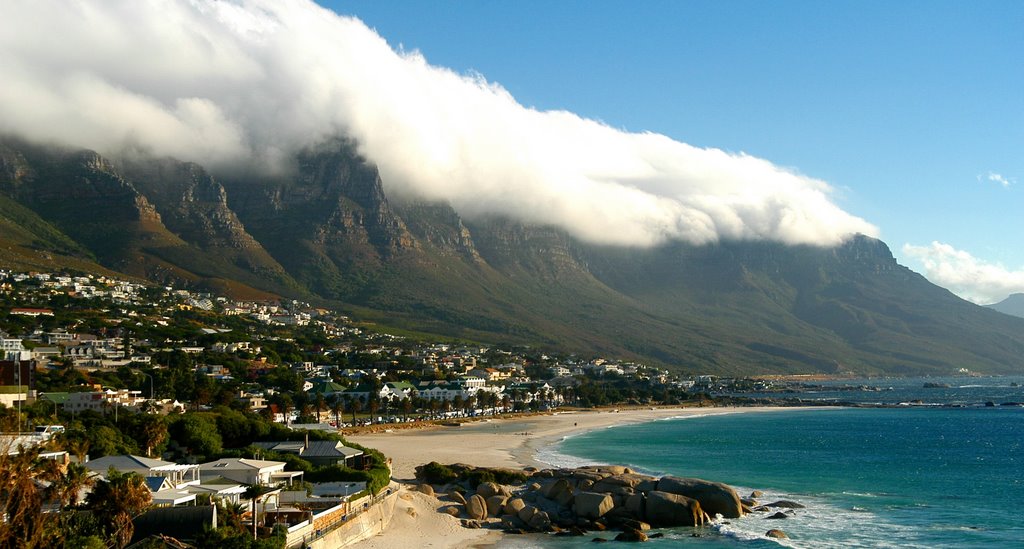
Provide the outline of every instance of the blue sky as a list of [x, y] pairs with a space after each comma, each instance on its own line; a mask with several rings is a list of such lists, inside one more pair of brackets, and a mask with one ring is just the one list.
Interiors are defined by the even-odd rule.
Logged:
[[828, 182], [840, 190], [840, 207], [877, 225], [899, 261], [962, 295], [983, 303], [1024, 291], [1024, 197], [1024, 1], [839, 2], [801, 1], [578, 1], [454, 2], [320, 1], [338, 13], [358, 17], [396, 48], [420, 51], [429, 63], [463, 73], [475, 72], [507, 89], [520, 104], [541, 110], [564, 109], [631, 132], [652, 131], [695, 146], [744, 152]]

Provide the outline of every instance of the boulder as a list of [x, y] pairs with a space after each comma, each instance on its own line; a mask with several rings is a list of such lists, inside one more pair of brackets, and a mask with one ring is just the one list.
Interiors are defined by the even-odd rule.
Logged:
[[573, 488], [569, 481], [563, 478], [557, 480], [543, 488], [541, 492], [543, 496], [551, 500], [555, 500], [559, 499], [559, 496], [564, 494], [567, 492], [571, 495]]
[[477, 529], [481, 528], [481, 523], [477, 520], [466, 519], [462, 519], [461, 522], [462, 527], [469, 529]]
[[458, 517], [461, 515], [461, 511], [458, 506], [454, 505], [450, 505], [452, 506], [447, 506], [441, 509], [441, 512], [448, 514], [454, 517]]
[[646, 494], [645, 511], [644, 520], [655, 527], [700, 526], [706, 522], [706, 514], [697, 500], [676, 494], [658, 491], [653, 491]]
[[614, 539], [614, 541], [623, 542], [644, 542], [648, 541], [648, 537], [645, 533], [638, 530], [628, 529], [618, 534]]
[[502, 487], [495, 483], [491, 482], [485, 482], [478, 485], [476, 493], [480, 495], [485, 499], [498, 494], [503, 494]]
[[493, 516], [497, 516], [501, 514], [507, 500], [506, 496], [502, 494], [498, 494], [486, 498], [486, 503], [488, 515]]
[[641, 531], [643, 532], [651, 529], [651, 525], [643, 521], [639, 520], [631, 519], [621, 521], [620, 526], [624, 529], [631, 529]]
[[802, 509], [806, 507], [805, 506], [796, 502], [791, 501], [787, 500], [780, 500], [766, 505], [762, 507], [775, 508]]
[[470, 497], [466, 504], [466, 511], [470, 518], [476, 520], [485, 520], [488, 515], [488, 508], [486, 500], [479, 494], [475, 494]]
[[419, 485], [415, 486], [415, 490], [429, 496], [436, 496], [433, 487], [429, 484], [424, 483]]
[[618, 528], [623, 528], [625, 523], [628, 521], [636, 522], [632, 514], [623, 507], [616, 506], [605, 514], [601, 519]]
[[737, 518], [742, 516], [743, 512], [739, 496], [733, 488], [721, 483], [692, 478], [684, 478], [667, 476], [659, 480], [657, 491], [666, 492], [684, 496], [699, 501], [702, 510], [712, 516], [719, 514], [726, 518]]
[[526, 528], [526, 523], [524, 522], [516, 516], [504, 516], [501, 521], [502, 528], [507, 531], [508, 530], [522, 530]]
[[626, 500], [624, 507], [634, 518], [640, 519], [645, 516], [645, 502], [646, 498], [644, 494], [639, 493], [628, 497]]
[[658, 479], [651, 477], [648, 479], [642, 481], [634, 487], [637, 492], [646, 492], [658, 489], [657, 488]]
[[520, 498], [510, 498], [503, 507], [503, 513], [509, 515], [517, 515], [526, 505], [525, 501]]
[[463, 494], [457, 491], [453, 490], [448, 492], [448, 496], [453, 502], [464, 505], [468, 502], [467, 501]]
[[571, 508], [574, 502], [575, 498], [574, 491], [570, 490], [559, 493], [554, 500], [559, 506], [566, 508]]
[[622, 473], [624, 474], [613, 475], [596, 482], [591, 491], [600, 492], [605, 492], [614, 487], [624, 487], [635, 488], [644, 482], [656, 482], [655, 478], [645, 475], [630, 473]]
[[765, 535], [766, 537], [778, 539], [788, 539], [788, 535], [781, 530], [776, 529], [772, 529], [767, 531]]
[[786, 519], [789, 517], [783, 512], [779, 511], [772, 515], [764, 518], [767, 520], [771, 520]]
[[748, 499], [755, 499], [759, 498], [763, 496], [763, 492], [759, 490], [753, 490], [750, 495]]
[[532, 530], [540, 532], [545, 532], [551, 530], [551, 521], [549, 515], [543, 511], [537, 511], [527, 523]]
[[580, 479], [577, 484], [577, 488], [580, 490], [589, 491], [592, 486], [593, 486], [594, 482], [593, 480], [585, 479]]
[[517, 514], [518, 518], [524, 522], [524, 523], [529, 524], [529, 522], [533, 517], [536, 513], [540, 512], [537, 508], [531, 505], [525, 505]]
[[574, 509], [577, 515], [584, 518], [593, 519], [599, 518], [609, 511], [614, 507], [614, 500], [610, 495], [591, 492], [580, 492], [575, 495], [574, 505]]

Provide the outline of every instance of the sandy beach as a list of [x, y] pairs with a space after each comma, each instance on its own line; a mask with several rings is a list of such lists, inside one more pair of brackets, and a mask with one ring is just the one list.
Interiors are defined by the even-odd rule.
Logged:
[[[540, 468], [552, 466], [538, 460], [537, 451], [561, 441], [564, 437], [603, 428], [677, 417], [689, 417], [716, 414], [764, 412], [794, 409], [773, 407], [717, 407], [713, 408], [669, 408], [584, 411], [475, 422], [456, 427], [434, 427], [349, 436], [348, 439], [358, 444], [379, 449], [392, 460], [394, 480], [408, 484], [415, 481], [415, 467], [433, 461], [446, 464], [465, 463], [477, 466], [522, 468], [530, 466]], [[361, 543], [356, 547], [377, 548], [402, 547], [439, 547], [464, 548], [495, 543], [502, 536], [496, 531], [463, 529], [458, 519], [436, 512], [442, 502], [418, 493], [404, 490], [392, 521], [382, 534]]]

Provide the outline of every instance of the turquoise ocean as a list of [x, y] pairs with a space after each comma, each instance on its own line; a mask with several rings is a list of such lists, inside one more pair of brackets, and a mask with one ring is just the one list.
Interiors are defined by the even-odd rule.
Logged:
[[[730, 547], [889, 547], [912, 548], [955, 547], [1024, 547], [1024, 521], [1021, 510], [1024, 486], [1024, 377], [936, 379], [950, 387], [924, 389], [922, 380], [860, 381], [878, 391], [823, 391], [808, 398], [898, 405], [894, 408], [789, 409], [780, 411], [690, 417], [605, 429], [572, 437], [542, 451], [538, 458], [557, 467], [596, 463], [625, 464], [647, 474], [697, 477], [729, 483], [744, 495], [760, 489], [763, 504], [784, 498], [806, 505], [784, 520], [767, 520], [762, 512], [704, 527], [660, 530], [666, 537], [652, 540], [645, 547], [725, 548]], [[556, 538], [548, 536], [506, 536], [498, 547], [574, 548], [592, 547], [592, 537], [613, 538], [615, 533], [593, 533], [583, 538]], [[773, 527], [785, 531], [791, 539], [774, 541], [763, 535]]]

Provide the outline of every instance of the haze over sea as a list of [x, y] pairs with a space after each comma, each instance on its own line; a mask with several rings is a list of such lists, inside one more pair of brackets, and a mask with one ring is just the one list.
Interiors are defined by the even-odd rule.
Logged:
[[[569, 438], [537, 457], [551, 464], [569, 466], [597, 463], [626, 464], [648, 474], [690, 476], [731, 483], [745, 496], [755, 489], [763, 491], [762, 504], [785, 498], [806, 505], [784, 520], [766, 520], [767, 513], [756, 513], [707, 528], [663, 530], [665, 538], [651, 540], [650, 547], [852, 547], [1018, 547], [1024, 545], [1024, 525], [1019, 520], [1019, 497], [1024, 484], [1024, 406], [1001, 404], [1024, 402], [1024, 377], [856, 381], [879, 391], [824, 393], [819, 398], [891, 403], [918, 401], [915, 405], [896, 408], [797, 409], [769, 414], [746, 413], [675, 419], [603, 430]], [[581, 538], [506, 537], [498, 547], [589, 548], [593, 537], [615, 537], [595, 533]], [[771, 541], [763, 535], [771, 528], [783, 529], [792, 539]], [[950, 388], [924, 389], [925, 381], [948, 383]]]

